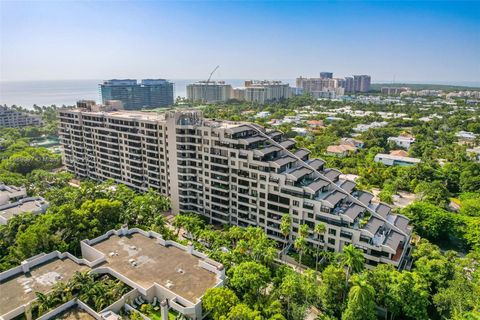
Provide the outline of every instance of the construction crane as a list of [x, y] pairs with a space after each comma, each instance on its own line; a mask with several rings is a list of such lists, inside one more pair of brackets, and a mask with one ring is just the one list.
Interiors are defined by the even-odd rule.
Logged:
[[218, 70], [220, 66], [218, 64], [209, 75], [209, 76], [206, 82], [205, 83], [203, 93], [204, 102], [206, 103], [208, 101], [207, 96], [207, 91], [208, 85], [214, 73]]

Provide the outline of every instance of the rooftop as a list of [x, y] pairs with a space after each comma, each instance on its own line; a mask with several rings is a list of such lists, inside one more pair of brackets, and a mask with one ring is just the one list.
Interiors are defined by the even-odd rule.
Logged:
[[0, 282], [0, 308], [0, 316], [23, 305], [37, 298], [35, 292], [47, 293], [58, 282], [64, 282], [69, 280], [76, 271], [82, 271], [89, 268], [80, 265], [69, 259], [59, 259], [57, 258], [31, 268], [30, 272], [17, 275]]
[[22, 199], [17, 202], [8, 204], [0, 205], [0, 215], [4, 220], [8, 220], [14, 216], [17, 215], [28, 212], [35, 212], [42, 211], [47, 204], [47, 203], [43, 198], [39, 197], [33, 197], [27, 198]]
[[0, 205], [6, 204], [11, 200], [9, 199], [21, 198], [26, 196], [26, 192], [25, 188], [21, 188], [13, 186], [9, 186], [1, 184], [0, 185]]
[[[200, 259], [180, 249], [173, 246], [164, 246], [158, 243], [154, 238], [150, 238], [138, 233], [127, 236], [121, 236], [113, 235], [105, 240], [93, 245], [93, 248], [105, 254], [107, 262], [106, 266], [128, 278], [136, 283], [145, 289], [151, 287], [155, 283], [168, 289], [178, 295], [194, 303], [204, 294], [207, 289], [216, 285], [217, 281], [216, 275], [199, 266]], [[134, 260], [137, 266], [131, 265]]]
[[390, 155], [396, 156], [407, 157], [408, 157], [408, 152], [407, 152], [403, 150], [392, 150], [391, 152], [390, 150]]
[[406, 162], [417, 163], [421, 162], [421, 160], [416, 158], [407, 157], [391, 155], [392, 154], [382, 154], [380, 153], [376, 155], [376, 158], [382, 158], [394, 160]]

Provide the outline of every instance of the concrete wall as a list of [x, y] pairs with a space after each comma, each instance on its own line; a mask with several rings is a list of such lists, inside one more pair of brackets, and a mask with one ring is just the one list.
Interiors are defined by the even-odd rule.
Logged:
[[139, 294], [138, 290], [134, 288], [130, 291], [124, 295], [117, 301], [112, 304], [101, 311], [100, 310], [100, 314], [102, 314], [107, 311], [111, 311], [114, 312], [118, 314], [124, 306], [132, 301], [137, 297], [139, 296]]
[[101, 316], [87, 305], [81, 301], [76, 298], [64, 304], [38, 318], [37, 320], [45, 320], [52, 319], [70, 308], [75, 307], [81, 309], [89, 314], [93, 317], [98, 320], [102, 320]]

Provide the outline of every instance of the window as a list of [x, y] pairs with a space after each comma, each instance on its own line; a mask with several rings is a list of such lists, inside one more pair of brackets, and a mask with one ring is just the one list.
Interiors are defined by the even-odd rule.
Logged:
[[299, 207], [299, 201], [295, 200], [293, 200], [293, 206]]
[[321, 212], [330, 213], [330, 210], [332, 210], [328, 207], [322, 205], [320, 209]]
[[349, 239], [352, 239], [353, 234], [350, 232], [345, 231], [341, 231], [340, 234], [341, 237]]
[[331, 235], [337, 236], [336, 235], [336, 230], [334, 229], [329, 229], [329, 232], [327, 232]]
[[328, 238], [328, 243], [332, 245], [335, 245], [335, 239], [331, 238]]

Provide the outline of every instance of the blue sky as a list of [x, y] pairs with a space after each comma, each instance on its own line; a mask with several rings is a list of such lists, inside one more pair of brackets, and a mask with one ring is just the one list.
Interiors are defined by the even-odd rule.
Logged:
[[0, 0], [0, 79], [5, 80], [88, 79], [161, 77], [170, 78], [205, 78], [216, 65], [221, 66], [215, 78], [254, 78], [285, 79], [300, 76], [316, 76], [321, 71], [331, 71], [338, 76], [357, 74], [371, 74], [373, 80], [422, 81], [480, 82], [480, 2], [416, 1], [391, 2], [335, 1], [331, 2], [275, 1], [256, 2], [238, 1], [175, 2], [159, 1], [37, 1], [29, 2]]

